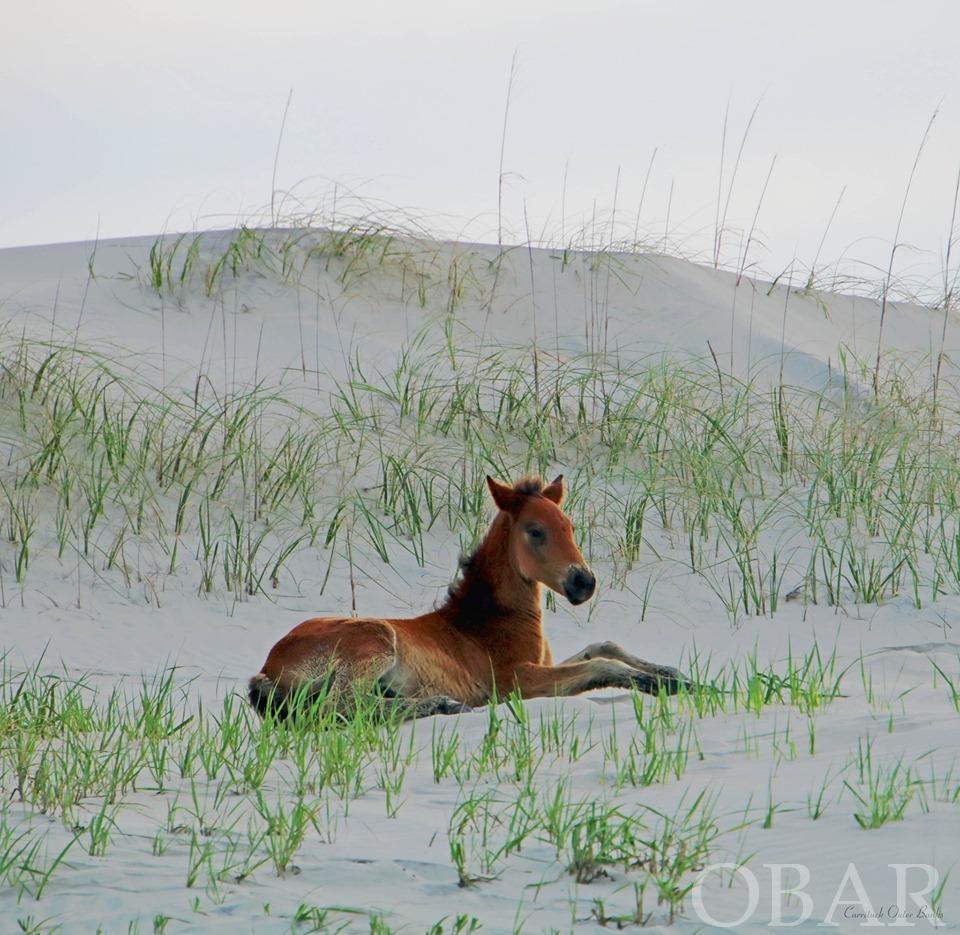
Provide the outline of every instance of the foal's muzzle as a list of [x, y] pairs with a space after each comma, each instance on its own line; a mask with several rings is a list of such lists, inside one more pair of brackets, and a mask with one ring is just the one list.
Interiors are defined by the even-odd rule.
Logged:
[[596, 586], [596, 579], [592, 572], [584, 566], [571, 565], [563, 584], [564, 594], [572, 604], [578, 605], [588, 600], [593, 596]]

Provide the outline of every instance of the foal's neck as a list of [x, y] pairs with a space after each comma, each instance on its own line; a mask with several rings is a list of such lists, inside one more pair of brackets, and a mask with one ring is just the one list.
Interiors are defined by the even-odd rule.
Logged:
[[516, 635], [533, 630], [540, 635], [541, 623], [542, 592], [539, 582], [525, 580], [513, 566], [509, 557], [510, 518], [505, 514], [499, 513], [476, 552], [465, 562], [461, 578], [452, 586], [449, 598], [441, 611], [453, 625], [476, 636], [486, 635], [495, 636], [501, 627], [509, 627]]

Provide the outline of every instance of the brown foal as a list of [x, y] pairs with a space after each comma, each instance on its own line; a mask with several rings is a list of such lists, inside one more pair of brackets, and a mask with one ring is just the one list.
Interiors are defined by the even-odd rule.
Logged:
[[596, 688], [611, 687], [673, 693], [686, 682], [675, 669], [645, 662], [610, 642], [596, 643], [555, 665], [542, 625], [542, 585], [564, 596], [575, 606], [593, 597], [596, 581], [573, 538], [573, 524], [560, 508], [565, 494], [562, 474], [545, 487], [539, 479], [527, 478], [510, 487], [487, 477], [488, 487], [499, 511], [477, 551], [466, 561], [443, 606], [413, 619], [318, 617], [299, 624], [272, 648], [261, 671], [249, 681], [250, 701], [260, 713], [285, 711], [286, 698], [333, 691], [340, 699], [361, 688], [376, 690], [385, 704], [398, 706], [407, 717], [460, 712], [517, 689], [523, 698], [572, 695]]

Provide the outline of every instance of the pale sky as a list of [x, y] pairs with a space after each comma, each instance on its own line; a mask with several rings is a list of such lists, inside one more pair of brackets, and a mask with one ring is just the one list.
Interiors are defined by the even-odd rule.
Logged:
[[609, 221], [619, 170], [618, 236], [632, 236], [643, 180], [654, 148], [658, 149], [640, 219], [640, 233], [662, 237], [670, 200], [670, 239], [695, 252], [709, 251], [713, 236], [724, 112], [729, 104], [727, 176], [751, 110], [760, 102], [732, 195], [728, 221], [748, 229], [773, 156], [777, 161], [759, 214], [760, 245], [750, 252], [763, 268], [776, 271], [796, 255], [809, 264], [839, 194], [847, 187], [822, 255], [885, 263], [911, 166], [930, 116], [940, 107], [918, 169], [902, 231], [898, 267], [932, 276], [942, 264], [960, 155], [960, 4], [954, 0], [806, 0], [793, 2], [589, 2], [394, 0], [371, 2], [204, 0], [153, 2], [42, 0], [5, 9], [2, 52], [0, 246], [117, 236], [228, 225], [269, 205], [274, 154], [287, 95], [294, 92], [279, 157], [278, 187], [297, 190], [307, 205], [337, 183], [429, 219], [434, 230], [496, 240], [499, 149], [511, 56], [518, 60], [506, 137], [504, 223], [511, 239], [524, 240], [524, 206], [534, 235], [567, 236], [596, 212], [600, 228]]

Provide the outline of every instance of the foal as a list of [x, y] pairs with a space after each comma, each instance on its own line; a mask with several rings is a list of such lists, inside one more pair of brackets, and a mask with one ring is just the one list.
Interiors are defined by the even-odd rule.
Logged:
[[388, 705], [399, 705], [406, 717], [461, 712], [517, 689], [524, 698], [571, 695], [602, 687], [636, 688], [648, 692], [675, 692], [685, 681], [675, 669], [644, 662], [611, 642], [596, 643], [556, 665], [542, 627], [542, 584], [578, 605], [593, 597], [596, 581], [574, 541], [572, 523], [560, 509], [565, 493], [562, 474], [545, 487], [539, 479], [523, 479], [511, 488], [487, 477], [488, 487], [499, 511], [477, 551], [463, 563], [462, 577], [451, 586], [447, 601], [437, 609], [412, 619], [321, 617], [301, 622], [272, 648], [261, 671], [249, 681], [250, 702], [263, 715], [269, 710], [284, 711], [287, 697], [331, 690], [338, 698], [353, 690], [373, 687]]

